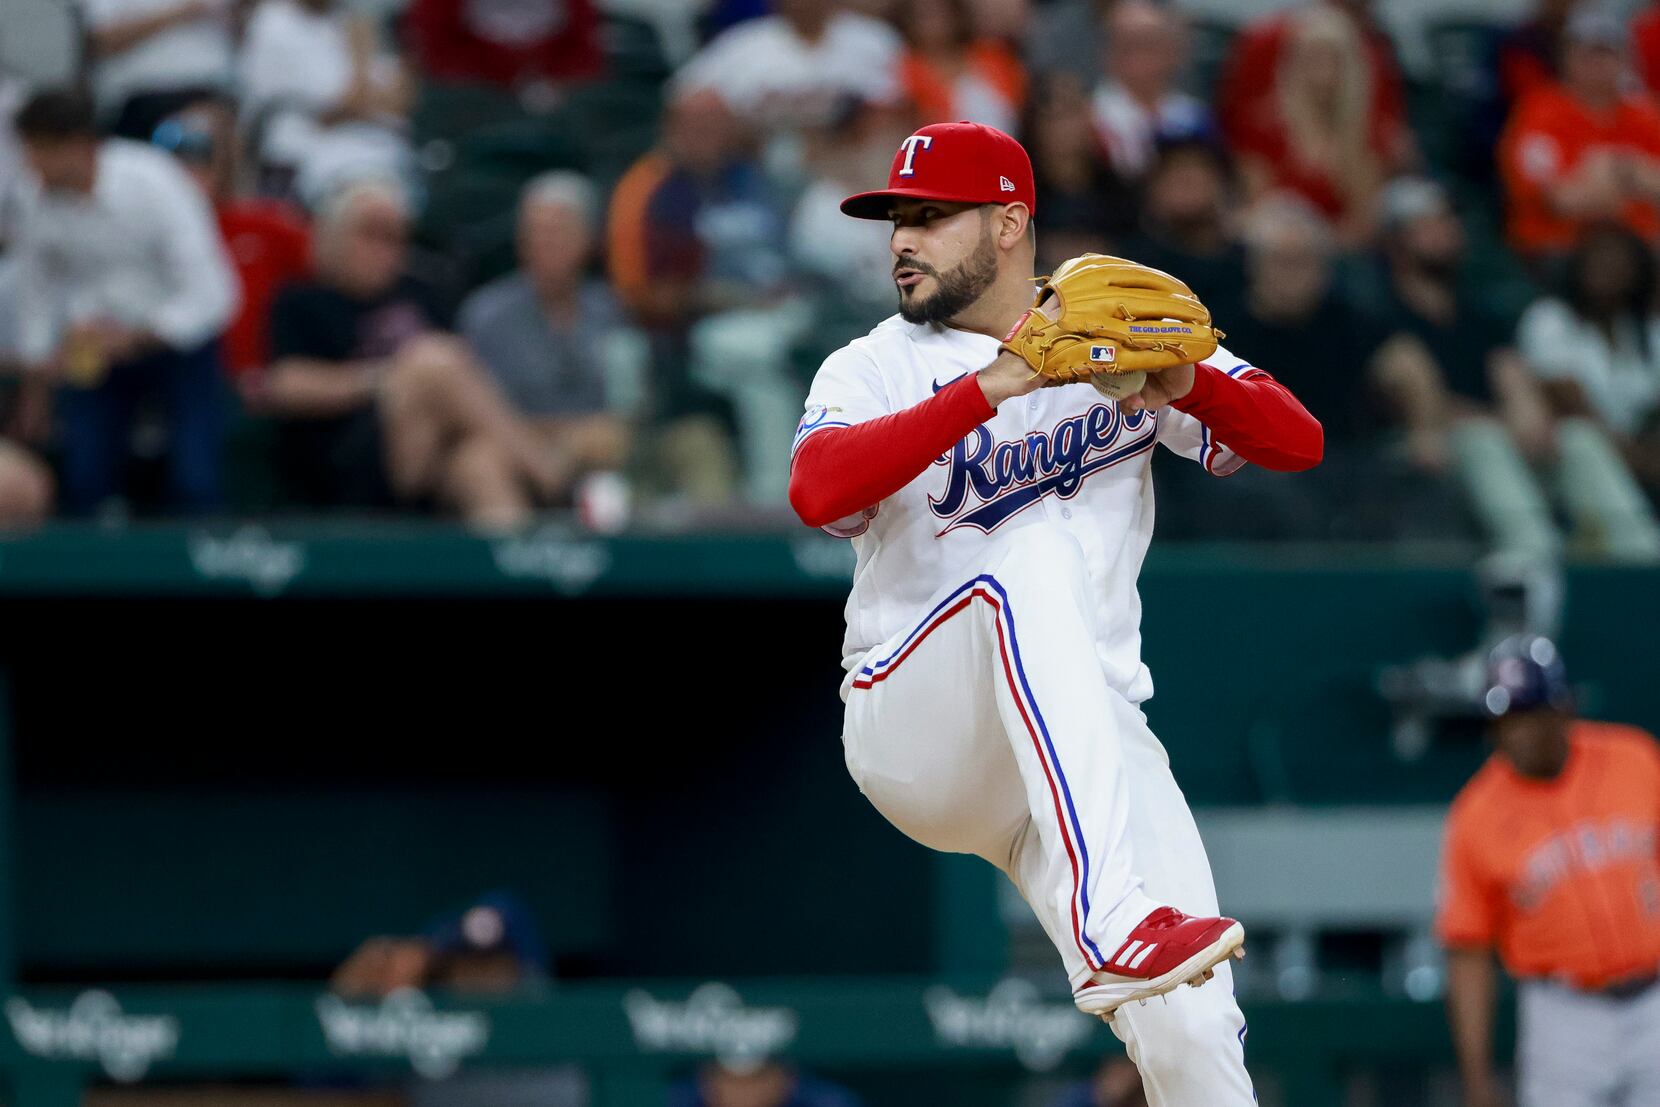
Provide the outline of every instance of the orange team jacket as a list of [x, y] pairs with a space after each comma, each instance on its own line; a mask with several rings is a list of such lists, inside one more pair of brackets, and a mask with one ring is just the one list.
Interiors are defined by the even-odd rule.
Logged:
[[1556, 978], [1590, 990], [1660, 967], [1660, 746], [1641, 729], [1579, 721], [1570, 729], [1570, 752], [1563, 772], [1551, 782], [1526, 779], [1502, 755], [1494, 754], [1456, 797], [1447, 821], [1436, 927], [1441, 940], [1450, 947], [1496, 947], [1506, 968], [1518, 978]]
[[[1520, 100], [1499, 142], [1498, 161], [1508, 200], [1508, 230], [1511, 246], [1528, 255], [1572, 248], [1584, 228], [1581, 221], [1560, 216], [1548, 200], [1547, 188], [1571, 174], [1592, 150], [1613, 147], [1660, 160], [1660, 107], [1645, 94], [1630, 94], [1608, 113], [1595, 113], [1558, 84], [1552, 83], [1533, 89]], [[1619, 213], [1621, 221], [1637, 234], [1653, 239], [1660, 231], [1660, 209], [1651, 203], [1629, 198]]]

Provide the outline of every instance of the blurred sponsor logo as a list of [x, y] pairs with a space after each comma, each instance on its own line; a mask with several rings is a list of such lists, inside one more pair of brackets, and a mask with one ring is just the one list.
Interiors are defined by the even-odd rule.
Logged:
[[734, 1069], [757, 1067], [793, 1042], [799, 1030], [799, 1016], [791, 1009], [774, 1007], [746, 1007], [738, 993], [725, 984], [711, 983], [700, 986], [684, 1002], [662, 1001], [637, 988], [626, 993], [623, 1003], [637, 1046], [644, 1052], [675, 1052], [711, 1055]]
[[242, 580], [248, 582], [259, 595], [274, 595], [282, 591], [302, 571], [305, 561], [305, 550], [302, 544], [274, 540], [262, 527], [252, 526], [239, 529], [226, 539], [203, 535], [193, 536], [189, 542], [189, 555], [194, 568], [202, 577], [212, 580]]
[[350, 1004], [330, 995], [316, 1000], [316, 1012], [330, 1052], [343, 1057], [405, 1057], [418, 1075], [430, 1079], [440, 1079], [456, 1073], [462, 1059], [482, 1053], [490, 1038], [490, 1022], [483, 1013], [474, 1011], [437, 1011], [426, 994], [413, 988], [392, 992], [376, 1006]]
[[114, 1082], [130, 1083], [141, 1079], [154, 1061], [173, 1056], [180, 1037], [179, 1020], [169, 1015], [131, 1015], [123, 1012], [116, 997], [105, 991], [94, 990], [81, 993], [67, 1009], [37, 1008], [19, 996], [6, 1001], [5, 1012], [17, 1042], [25, 1052], [43, 1059], [97, 1062]]
[[577, 592], [587, 588], [610, 568], [612, 557], [604, 543], [571, 541], [563, 536], [537, 533], [526, 536], [499, 540], [493, 544], [492, 551], [497, 570], [509, 577], [544, 579], [562, 591]]
[[945, 986], [930, 987], [924, 994], [924, 1002], [938, 1042], [945, 1048], [1010, 1050], [1029, 1071], [1044, 1072], [1054, 1069], [1068, 1052], [1086, 1042], [1095, 1031], [1095, 1021], [1078, 1011], [1071, 1003], [1044, 1003], [1036, 987], [1022, 979], [999, 982], [985, 997], [961, 996]]

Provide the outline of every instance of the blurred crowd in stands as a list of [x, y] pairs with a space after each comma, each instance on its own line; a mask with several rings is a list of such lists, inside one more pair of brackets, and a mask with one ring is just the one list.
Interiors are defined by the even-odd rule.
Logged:
[[1232, 348], [1285, 381], [1326, 425], [1328, 463], [1305, 479], [1246, 473], [1217, 487], [1181, 466], [1160, 467], [1163, 535], [1366, 540], [1459, 536], [1527, 550], [1660, 560], [1660, 279], [1660, 7], [1540, 0], [1516, 27], [1449, 19], [1430, 28], [1428, 68], [1408, 78], [1374, 7], [1363, 0], [1303, 0], [1235, 26], [1149, 0], [53, 0], [74, 16], [82, 49], [60, 81], [23, 78], [1, 27], [0, 226], [0, 518], [337, 510], [447, 514], [502, 529], [566, 507], [602, 529], [652, 511], [679, 520], [777, 507], [805, 384], [823, 356], [894, 310], [886, 228], [840, 215], [841, 197], [881, 183], [900, 139], [924, 122], [973, 118], [1012, 131], [1029, 147], [1037, 171], [1040, 268], [1086, 250], [1121, 253], [1176, 272], [1210, 305]]

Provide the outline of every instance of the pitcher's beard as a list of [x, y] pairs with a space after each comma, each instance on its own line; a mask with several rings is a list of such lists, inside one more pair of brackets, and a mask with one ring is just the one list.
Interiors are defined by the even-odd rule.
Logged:
[[924, 271], [935, 278], [937, 287], [933, 293], [924, 299], [918, 299], [914, 294], [908, 299], [902, 291], [898, 311], [904, 320], [915, 325], [948, 321], [971, 307], [994, 283], [997, 275], [997, 259], [995, 243], [991, 235], [984, 235], [972, 255], [944, 274], [931, 269]]

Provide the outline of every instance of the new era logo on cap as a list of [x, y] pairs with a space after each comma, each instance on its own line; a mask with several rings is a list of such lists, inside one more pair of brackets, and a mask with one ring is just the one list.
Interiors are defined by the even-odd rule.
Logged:
[[1116, 347], [1111, 345], [1091, 345], [1089, 357], [1092, 362], [1111, 364], [1116, 362]]
[[1013, 192], [1017, 189], [1011, 180], [1006, 176], [999, 176], [999, 183], [1001, 192]]

